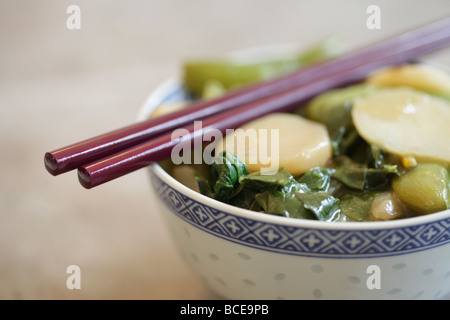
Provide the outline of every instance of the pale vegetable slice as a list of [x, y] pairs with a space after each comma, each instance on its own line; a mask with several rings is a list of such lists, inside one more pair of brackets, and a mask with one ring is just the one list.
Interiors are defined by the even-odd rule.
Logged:
[[317, 123], [294, 114], [282, 113], [274, 113], [250, 122], [226, 136], [227, 137], [216, 146], [216, 155], [225, 149], [234, 154], [247, 165], [249, 172], [260, 172], [283, 168], [294, 175], [302, 174], [312, 168], [326, 165], [332, 155], [332, 147], [326, 127], [322, 124]]
[[383, 89], [356, 101], [352, 110], [352, 118], [357, 131], [365, 140], [382, 148], [391, 153], [404, 157], [413, 157], [419, 162], [426, 160], [445, 163], [450, 163], [450, 104], [444, 100], [409, 88], [392, 88]]
[[433, 66], [425, 64], [405, 64], [396, 67], [392, 67], [380, 70], [367, 78], [366, 83], [377, 86], [388, 87], [406, 86], [433, 94], [442, 95], [450, 95], [450, 75], [444, 71]]
[[378, 194], [375, 198], [370, 209], [370, 213], [375, 220], [391, 220], [395, 219], [400, 218], [405, 214], [406, 210], [405, 206], [401, 202], [397, 195], [391, 191], [386, 191]]

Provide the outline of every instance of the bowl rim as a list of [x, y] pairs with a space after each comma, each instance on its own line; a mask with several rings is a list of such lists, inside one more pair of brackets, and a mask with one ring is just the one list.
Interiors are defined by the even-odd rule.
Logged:
[[[298, 219], [260, 213], [230, 205], [208, 197], [186, 186], [174, 178], [163, 169], [157, 162], [148, 167], [154, 174], [168, 185], [174, 189], [190, 198], [215, 209], [244, 218], [256, 220], [267, 223], [282, 225], [293, 227], [312, 229], [360, 231], [367, 230], [388, 230], [397, 229], [429, 224], [435, 222], [450, 219], [450, 209], [434, 213], [408, 218], [387, 221], [335, 222], [329, 222], [316, 220]], [[149, 117], [154, 110], [163, 103], [175, 95], [183, 92], [180, 78], [175, 77], [171, 77], [159, 85], [151, 92], [138, 112], [137, 121], [141, 121]], [[436, 63], [432, 61], [421, 59], [420, 62], [436, 65]]]

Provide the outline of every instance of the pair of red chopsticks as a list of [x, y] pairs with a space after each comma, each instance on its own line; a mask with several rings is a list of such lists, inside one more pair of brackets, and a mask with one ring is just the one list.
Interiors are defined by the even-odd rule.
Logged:
[[[151, 164], [169, 157], [174, 146], [182, 141], [186, 143], [192, 141], [211, 128], [217, 129], [224, 133], [226, 129], [234, 129], [245, 123], [270, 113], [287, 111], [322, 92], [362, 80], [369, 74], [377, 69], [410, 61], [424, 54], [429, 53], [450, 44], [450, 18], [445, 18], [343, 56], [293, 73], [274, 80], [253, 85], [231, 92], [217, 99], [195, 102], [188, 107], [176, 112], [147, 120], [46, 153], [44, 159], [46, 169], [54, 176], [77, 168], [80, 183], [86, 188], [91, 188]], [[186, 128], [189, 134], [181, 138], [172, 140], [172, 131], [178, 128]], [[202, 120], [202, 130], [194, 130], [194, 120]]]

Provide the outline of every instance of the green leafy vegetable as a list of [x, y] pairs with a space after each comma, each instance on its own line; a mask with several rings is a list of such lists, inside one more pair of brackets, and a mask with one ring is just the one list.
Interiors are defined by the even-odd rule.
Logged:
[[271, 214], [283, 216], [291, 218], [316, 219], [313, 213], [305, 208], [303, 204], [295, 195], [295, 193], [290, 193], [285, 190], [270, 189], [257, 195], [255, 199], [265, 212]]
[[238, 207], [285, 217], [326, 221], [361, 221], [367, 218], [373, 201], [377, 193], [377, 190], [387, 186], [390, 176], [398, 174], [396, 165], [384, 164], [383, 151], [372, 145], [367, 159], [374, 167], [352, 161], [348, 156], [341, 156], [336, 158], [336, 166], [332, 168], [315, 168], [295, 178], [289, 171], [281, 170], [274, 174], [266, 175], [256, 172], [249, 174], [246, 165], [230, 152], [224, 152], [219, 155], [211, 166], [211, 173], [214, 178], [212, 186], [207, 180], [197, 178], [200, 192], [221, 201]]
[[340, 213], [339, 203], [339, 199], [335, 198], [329, 194], [325, 192], [310, 192], [308, 193], [297, 193], [296, 196], [301, 202], [304, 208], [314, 213], [317, 219], [324, 221], [333, 221]]
[[263, 186], [268, 184], [269, 185], [279, 186], [284, 187], [292, 184], [295, 178], [287, 171], [281, 170], [274, 174], [268, 175], [264, 175], [258, 172], [251, 173], [247, 175], [239, 177], [239, 182], [242, 183], [246, 181], [254, 184]]
[[340, 208], [343, 214], [344, 214], [352, 220], [355, 221], [362, 221], [366, 219], [370, 211], [373, 202], [376, 196], [376, 192], [356, 193], [348, 192], [343, 194], [340, 198]]
[[383, 167], [384, 166], [385, 156], [385, 152], [383, 149], [376, 145], [372, 144], [370, 144], [369, 150], [368, 165], [369, 167], [376, 168], [378, 169]]
[[341, 156], [336, 161], [336, 166], [333, 177], [341, 182], [349, 188], [363, 191], [368, 190], [374, 190], [388, 185], [392, 176], [399, 175], [399, 173], [396, 165], [384, 165], [379, 168], [369, 168], [367, 165], [356, 163], [347, 157]]
[[322, 191], [327, 192], [330, 186], [331, 177], [335, 170], [328, 168], [314, 168], [301, 176], [297, 181], [307, 186], [309, 190], [314, 191]]
[[228, 202], [229, 198], [233, 192], [241, 176], [248, 174], [248, 170], [246, 164], [240, 161], [237, 157], [230, 153], [225, 151], [215, 158], [213, 163], [211, 167], [213, 176], [215, 180], [214, 189], [214, 198], [224, 202]]
[[241, 207], [265, 212], [266, 213], [298, 218], [314, 218], [310, 212], [305, 211], [300, 201], [295, 197], [295, 193], [300, 192], [308, 192], [309, 188], [304, 184], [297, 182], [293, 176], [288, 171], [280, 170], [276, 174], [268, 175], [263, 175], [257, 172], [246, 175], [240, 177], [238, 186], [230, 198], [230, 203]]
[[233, 193], [230, 197], [230, 204], [232, 204], [244, 208], [261, 210], [261, 204], [256, 199], [258, 195], [266, 191], [271, 190], [278, 191], [282, 189], [288, 190], [294, 187], [296, 181], [295, 181], [290, 173], [286, 171], [279, 171], [278, 173], [271, 175], [262, 175], [256, 172], [246, 175], [240, 177], [239, 184], [235, 189]]
[[302, 175], [297, 181], [288, 171], [280, 171], [276, 174], [272, 175], [262, 175], [258, 173], [253, 173], [240, 178], [241, 185], [238, 189], [238, 196], [245, 190], [254, 190], [254, 198], [260, 208], [266, 213], [278, 215], [293, 218], [298, 218], [320, 220], [332, 220], [339, 213], [338, 200], [326, 192], [329, 188], [331, 180], [331, 176], [334, 170], [326, 168], [316, 168]]

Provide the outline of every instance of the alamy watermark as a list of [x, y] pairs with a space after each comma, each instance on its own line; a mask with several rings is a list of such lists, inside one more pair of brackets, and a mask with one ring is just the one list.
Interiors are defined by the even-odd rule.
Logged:
[[66, 25], [67, 29], [72, 30], [77, 30], [81, 29], [81, 10], [79, 6], [77, 5], [69, 5], [66, 10], [66, 13], [70, 15], [66, 18]]
[[377, 265], [371, 265], [367, 267], [366, 272], [366, 273], [370, 275], [367, 279], [366, 281], [366, 285], [369, 290], [380, 289], [381, 289], [381, 268]]
[[[250, 128], [246, 130], [240, 129], [226, 129], [225, 134], [225, 145], [222, 150], [226, 150], [231, 152], [239, 159], [247, 164], [259, 164], [261, 168], [260, 173], [264, 175], [274, 174], [278, 171], [280, 158], [279, 149], [279, 129], [254, 129]], [[187, 129], [177, 129], [172, 132], [171, 139], [180, 141], [172, 148], [171, 155], [171, 159], [174, 164], [207, 164], [220, 163], [223, 159], [220, 157], [216, 158], [223, 135], [221, 131], [214, 128], [202, 128], [202, 121], [194, 121], [194, 133], [193, 137]], [[204, 144], [208, 142], [210, 143], [203, 148]]]
[[[381, 290], [381, 268], [377, 265], [369, 265], [366, 269], [366, 273], [368, 276], [366, 280], [366, 285], [367, 289], [372, 290]], [[66, 274], [70, 274], [66, 281], [66, 285], [67, 289], [72, 290], [76, 289], [77, 290], [81, 290], [81, 268], [77, 265], [69, 265], [66, 270]]]
[[367, 7], [366, 12], [369, 15], [366, 21], [366, 25], [369, 30], [381, 29], [381, 10], [379, 6], [377, 5], [371, 5]]
[[69, 265], [66, 270], [66, 273], [71, 274], [69, 275], [66, 281], [66, 285], [69, 290], [71, 290], [75, 289], [80, 290], [81, 288], [81, 270], [79, 266], [77, 265]]

